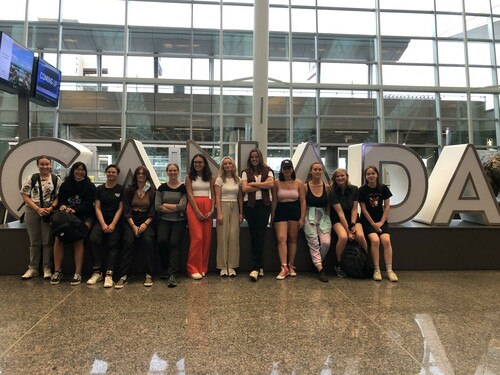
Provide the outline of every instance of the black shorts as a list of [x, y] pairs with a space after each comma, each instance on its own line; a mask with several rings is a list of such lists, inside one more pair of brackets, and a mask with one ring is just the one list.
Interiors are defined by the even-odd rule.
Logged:
[[297, 199], [297, 201], [289, 202], [281, 203], [283, 202], [278, 202], [276, 208], [274, 218], [274, 222], [293, 221], [299, 221], [301, 216], [301, 210], [300, 203]]
[[377, 233], [373, 227], [368, 222], [364, 221], [362, 223], [363, 229], [365, 236], [367, 236], [372, 233], [375, 233], [379, 235], [386, 233], [389, 233], [389, 228], [387, 220], [386, 220], [384, 224], [382, 225], [381, 230], [383, 230], [379, 233]]

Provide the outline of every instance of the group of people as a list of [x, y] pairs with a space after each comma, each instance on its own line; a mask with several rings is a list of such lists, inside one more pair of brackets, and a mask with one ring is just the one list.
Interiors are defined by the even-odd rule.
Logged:
[[[58, 284], [63, 277], [62, 268], [64, 245], [60, 238], [54, 235], [48, 218], [56, 211], [65, 211], [78, 217], [88, 227], [93, 273], [86, 283], [92, 285], [104, 280], [104, 287], [120, 289], [125, 286], [132, 270], [134, 255], [138, 258], [145, 275], [144, 286], [153, 286], [155, 248], [159, 252], [162, 269], [161, 278], [167, 280], [168, 287], [176, 287], [180, 264], [180, 256], [187, 226], [190, 240], [186, 268], [187, 276], [198, 281], [207, 275], [212, 238], [213, 221], [215, 211], [217, 243], [216, 265], [221, 277], [235, 277], [239, 268], [240, 248], [240, 224], [247, 220], [251, 240], [252, 268], [249, 277], [253, 282], [264, 276], [263, 258], [265, 235], [270, 218], [276, 234], [278, 252], [281, 268], [276, 278], [280, 280], [297, 275], [295, 263], [299, 230], [303, 230], [320, 281], [328, 282], [323, 263], [331, 245], [332, 229], [336, 236], [335, 252], [336, 258], [335, 270], [338, 276], [347, 277], [341, 265], [342, 254], [349, 241], [356, 241], [366, 253], [371, 253], [374, 281], [382, 281], [379, 261], [380, 245], [383, 249], [387, 278], [394, 282], [399, 279], [392, 269], [392, 246], [387, 222], [391, 193], [388, 187], [379, 182], [379, 171], [372, 165], [364, 170], [365, 184], [359, 188], [351, 184], [346, 169], [335, 169], [330, 184], [324, 182], [325, 172], [321, 163], [312, 163], [306, 182], [297, 179], [292, 161], [288, 158], [282, 161], [277, 179], [271, 168], [265, 164], [261, 151], [256, 147], [249, 152], [246, 169], [239, 176], [234, 159], [228, 156], [222, 158], [218, 176], [213, 176], [206, 157], [200, 153], [193, 157], [184, 184], [179, 179], [179, 165], [170, 162], [166, 168], [168, 179], [156, 189], [148, 169], [142, 165], [134, 171], [131, 183], [126, 188], [117, 182], [120, 169], [114, 163], [105, 168], [106, 182], [97, 187], [90, 180], [84, 163], [78, 162], [73, 165], [64, 181], [52, 173], [52, 160], [46, 156], [40, 156], [36, 161], [39, 172], [27, 178], [23, 183], [21, 194], [26, 205], [25, 220], [30, 240], [30, 261], [28, 270], [21, 278], [28, 279], [37, 276], [41, 257], [43, 256], [43, 276], [53, 284]], [[79, 285], [82, 280], [81, 274], [84, 258], [84, 238], [73, 243], [75, 270], [71, 285]], [[54, 263], [52, 272], [52, 254]]]

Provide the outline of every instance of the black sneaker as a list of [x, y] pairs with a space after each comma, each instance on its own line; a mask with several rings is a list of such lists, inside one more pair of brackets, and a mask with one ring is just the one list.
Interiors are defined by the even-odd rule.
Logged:
[[168, 284], [167, 284], [169, 288], [172, 288], [177, 286], [177, 281], [174, 275], [170, 275], [170, 277], [168, 279]]
[[338, 277], [345, 278], [347, 277], [347, 274], [342, 270], [341, 266], [335, 266], [334, 268]]
[[319, 272], [318, 270], [318, 279], [322, 282], [327, 282], [329, 281], [325, 273], [324, 274], [324, 270], [320, 270]]
[[70, 285], [75, 286], [80, 284], [82, 280], [81, 274], [77, 273], [75, 273], [73, 278], [70, 283]]
[[63, 276], [62, 272], [56, 271], [55, 271], [50, 280], [50, 282], [52, 285], [56, 285], [59, 284], [63, 277]]

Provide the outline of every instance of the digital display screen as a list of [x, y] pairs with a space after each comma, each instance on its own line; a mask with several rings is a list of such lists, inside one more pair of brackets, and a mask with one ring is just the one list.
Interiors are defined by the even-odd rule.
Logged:
[[58, 106], [61, 78], [61, 72], [50, 64], [41, 58], [38, 57], [35, 71], [35, 75], [33, 97], [46, 103], [43, 105]]
[[33, 52], [23, 46], [4, 33], [0, 33], [0, 87], [12, 93], [20, 91], [23, 92], [29, 92], [31, 88], [32, 72], [33, 68], [34, 56]]

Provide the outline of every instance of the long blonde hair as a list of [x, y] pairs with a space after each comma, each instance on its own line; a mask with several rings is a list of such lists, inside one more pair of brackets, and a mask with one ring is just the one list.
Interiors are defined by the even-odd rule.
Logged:
[[231, 157], [227, 156], [226, 156], [221, 159], [221, 161], [219, 169], [219, 175], [222, 179], [225, 184], [226, 180], [227, 177], [223, 166], [224, 164], [224, 160], [230, 160], [233, 165], [233, 167], [232, 176], [231, 176], [236, 184], [239, 184], [240, 179], [238, 176], [237, 167], [235, 162]]

